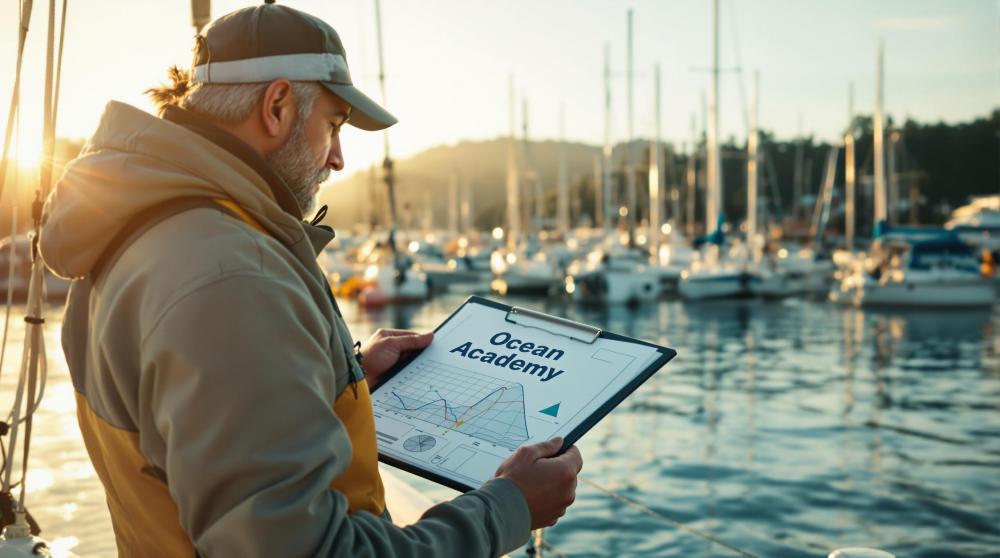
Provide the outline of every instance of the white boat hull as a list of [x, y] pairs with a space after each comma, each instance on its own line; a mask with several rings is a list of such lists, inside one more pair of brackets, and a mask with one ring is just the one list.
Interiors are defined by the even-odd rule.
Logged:
[[595, 271], [572, 278], [574, 300], [582, 302], [600, 302], [608, 304], [621, 304], [647, 302], [657, 300], [662, 292], [660, 275], [651, 271], [635, 270], [631, 272], [615, 271]]
[[996, 292], [992, 284], [986, 281], [971, 281], [962, 283], [948, 282], [929, 283], [919, 282], [888, 283], [880, 284], [872, 283], [865, 285], [856, 296], [856, 303], [865, 306], [949, 307], [989, 306], [995, 302]]
[[724, 298], [737, 298], [752, 295], [755, 284], [759, 282], [759, 277], [746, 273], [734, 273], [698, 275], [682, 277], [678, 285], [678, 291], [685, 300], [700, 300]]
[[754, 295], [766, 298], [780, 298], [797, 295], [805, 292], [805, 284], [802, 278], [779, 273], [763, 274], [759, 281], [753, 283], [751, 289]]
[[366, 277], [368, 284], [363, 287], [358, 295], [358, 301], [365, 306], [377, 306], [385, 304], [422, 301], [428, 297], [429, 291], [426, 274], [411, 269], [405, 270], [401, 282], [397, 277], [397, 271], [392, 266], [383, 266], [378, 268], [374, 277]]
[[559, 291], [562, 282], [559, 278], [553, 277], [547, 277], [532, 275], [524, 275], [516, 273], [505, 273], [503, 276], [496, 279], [491, 283], [491, 289], [501, 295], [548, 295]]

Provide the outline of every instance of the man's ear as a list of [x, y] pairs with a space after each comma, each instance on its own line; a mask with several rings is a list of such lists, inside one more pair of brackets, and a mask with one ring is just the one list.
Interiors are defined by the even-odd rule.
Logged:
[[286, 79], [279, 79], [269, 84], [265, 91], [259, 111], [263, 129], [269, 137], [283, 140], [292, 128], [296, 115], [296, 108], [293, 101], [291, 82]]

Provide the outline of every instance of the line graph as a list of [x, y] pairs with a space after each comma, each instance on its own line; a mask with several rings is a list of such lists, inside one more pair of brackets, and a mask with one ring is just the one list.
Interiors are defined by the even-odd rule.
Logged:
[[501, 380], [428, 359], [418, 363], [402, 373], [391, 391], [379, 395], [374, 402], [377, 406], [421, 420], [435, 426], [456, 431], [513, 450], [529, 439], [525, 415], [524, 392], [521, 384]]

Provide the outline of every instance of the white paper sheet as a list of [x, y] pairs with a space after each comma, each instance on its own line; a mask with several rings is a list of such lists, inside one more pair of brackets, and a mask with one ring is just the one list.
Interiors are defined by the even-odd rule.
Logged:
[[567, 435], [652, 363], [659, 356], [655, 347], [601, 338], [589, 344], [505, 321], [507, 311], [469, 302], [436, 335], [431, 345], [404, 369], [376, 389], [373, 398], [379, 452], [473, 488], [492, 478], [499, 464], [519, 446]]

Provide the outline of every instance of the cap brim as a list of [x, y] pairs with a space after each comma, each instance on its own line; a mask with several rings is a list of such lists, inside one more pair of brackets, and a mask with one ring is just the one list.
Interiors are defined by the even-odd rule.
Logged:
[[339, 84], [327, 82], [321, 82], [325, 87], [350, 105], [352, 110], [348, 123], [358, 128], [369, 131], [382, 130], [398, 122], [397, 118], [352, 85]]

